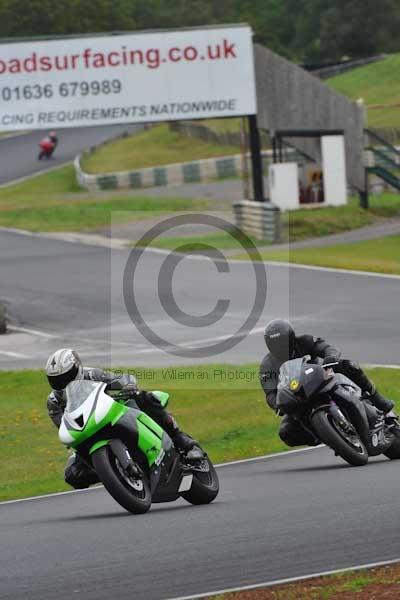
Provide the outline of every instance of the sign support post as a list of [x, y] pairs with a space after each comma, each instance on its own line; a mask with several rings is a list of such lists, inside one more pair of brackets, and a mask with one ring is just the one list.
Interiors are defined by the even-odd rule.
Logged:
[[264, 191], [263, 171], [261, 149], [260, 137], [258, 128], [256, 115], [250, 115], [248, 118], [249, 122], [250, 146], [252, 169], [253, 195], [254, 201], [265, 202]]

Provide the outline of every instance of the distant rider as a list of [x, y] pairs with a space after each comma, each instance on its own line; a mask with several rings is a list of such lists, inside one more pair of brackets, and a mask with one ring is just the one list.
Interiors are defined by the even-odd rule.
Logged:
[[[58, 429], [60, 425], [66, 404], [64, 389], [73, 380], [82, 379], [107, 383], [106, 391], [124, 392], [124, 398], [129, 397], [138, 408], [147, 414], [162, 427], [171, 438], [177, 450], [182, 453], [186, 454], [187, 458], [191, 459], [191, 450], [198, 458], [199, 450], [197, 442], [184, 432], [180, 430], [174, 418], [164, 408], [154, 394], [138, 389], [135, 376], [126, 374], [120, 375], [97, 368], [84, 367], [80, 358], [75, 350], [63, 348], [58, 350], [49, 357], [46, 366], [46, 373], [49, 383], [53, 390], [48, 397], [47, 404], [48, 414]], [[98, 482], [97, 474], [80, 458], [79, 454], [75, 454], [68, 460], [65, 470], [65, 481], [77, 490]]]
[[[310, 335], [297, 336], [290, 322], [282, 319], [276, 319], [269, 322], [264, 331], [264, 338], [269, 352], [264, 358], [260, 366], [260, 381], [266, 396], [266, 400], [271, 409], [276, 410], [277, 387], [279, 378], [279, 370], [282, 364], [288, 360], [310, 355], [312, 360], [319, 358], [323, 359], [324, 364], [338, 363], [334, 370], [346, 376], [362, 389], [363, 396], [367, 396], [370, 403], [383, 412], [388, 423], [396, 421], [396, 416], [393, 411], [394, 403], [380, 394], [373, 383], [368, 377], [359, 364], [341, 357], [341, 352], [321, 338]], [[290, 415], [285, 415], [281, 422], [279, 433], [280, 438], [289, 446], [306, 445], [314, 445], [319, 443], [310, 432], [303, 427], [297, 419]]]

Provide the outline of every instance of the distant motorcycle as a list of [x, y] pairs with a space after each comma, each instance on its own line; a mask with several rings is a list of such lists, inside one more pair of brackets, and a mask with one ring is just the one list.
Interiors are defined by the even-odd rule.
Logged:
[[53, 141], [47, 137], [42, 139], [39, 143], [39, 148], [40, 148], [38, 156], [39, 161], [40, 160], [44, 158], [50, 159], [53, 154], [55, 150], [57, 144]]
[[[362, 399], [360, 388], [346, 376], [334, 372], [330, 365], [312, 364], [310, 355], [305, 357], [287, 361], [280, 368], [277, 399], [277, 407], [282, 413], [290, 414], [300, 422], [302, 426], [352, 466], [361, 466], [367, 464], [369, 456], [383, 454], [392, 459], [400, 459], [400, 425], [396, 422], [391, 426], [386, 424], [383, 414], [370, 403], [367, 397]], [[351, 394], [355, 402], [363, 402], [369, 424], [369, 430], [367, 434], [356, 426], [355, 420], [346, 408], [345, 403], [340, 403], [340, 395], [332, 392], [341, 386], [347, 394]]]
[[[105, 390], [107, 384], [84, 380], [75, 380], [68, 385], [65, 391], [66, 397], [66, 405], [59, 431], [59, 438], [61, 442], [76, 450], [84, 461], [93, 468], [109, 493], [119, 504], [129, 512], [138, 514], [148, 512], [152, 502], [170, 502], [182, 497], [191, 504], [208, 504], [215, 499], [219, 491], [218, 476], [211, 461], [206, 454], [194, 462], [190, 462], [176, 450], [172, 441], [165, 431], [146, 414], [137, 408], [125, 405], [122, 392], [112, 398]], [[166, 406], [169, 396], [166, 392], [154, 392], [162, 405]]]

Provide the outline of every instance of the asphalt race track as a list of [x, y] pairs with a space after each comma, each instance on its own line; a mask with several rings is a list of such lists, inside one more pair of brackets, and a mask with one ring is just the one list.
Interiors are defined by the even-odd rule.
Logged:
[[136, 125], [113, 125], [109, 126], [79, 128], [57, 129], [59, 144], [52, 159], [38, 161], [38, 143], [52, 128], [42, 131], [37, 131], [13, 137], [0, 138], [0, 185], [27, 176], [53, 168], [73, 160], [77, 154], [90, 147], [117, 136], [125, 131], [131, 132], [139, 127]]
[[92, 600], [107, 598], [157, 600], [264, 582], [400, 557], [400, 541], [397, 527], [398, 465], [386, 459], [374, 459], [364, 468], [350, 468], [325, 447], [268, 459], [218, 468], [221, 491], [215, 502], [209, 506], [195, 507], [183, 502], [155, 505], [147, 515], [132, 516], [122, 510], [102, 488], [89, 491], [12, 504], [0, 504], [1, 555], [0, 570], [0, 595], [1, 599], [59, 600], [82, 597]]
[[[309, 332], [325, 337], [342, 349], [345, 355], [364, 363], [399, 364], [398, 329], [392, 325], [400, 322], [399, 278], [381, 277], [280, 266], [267, 266], [268, 287], [267, 300], [253, 332], [228, 352], [200, 360], [176, 356], [162, 351], [146, 340], [132, 323], [124, 305], [122, 291], [122, 274], [129, 255], [128, 250], [110, 250], [106, 248], [76, 244], [0, 231], [1, 278], [0, 299], [8, 301], [11, 314], [18, 325], [29, 330], [0, 337], [0, 368], [42, 367], [49, 353], [56, 348], [71, 345], [77, 348], [88, 363], [108, 365], [149, 366], [214, 362], [258, 362], [265, 351], [261, 329], [269, 318], [289, 315], [300, 332]], [[249, 314], [255, 297], [254, 274], [250, 263], [229, 262], [229, 273], [219, 273], [211, 261], [186, 258], [177, 266], [173, 279], [173, 291], [177, 304], [189, 313], [198, 316], [209, 312], [216, 304], [216, 299], [229, 298], [230, 304], [228, 312], [210, 327], [193, 327], [190, 317], [185, 324], [178, 324], [166, 314], [159, 300], [156, 282], [166, 256], [146, 251], [140, 260], [135, 282], [138, 299], [144, 320], [168, 341], [189, 346], [208, 346], [206, 340], [222, 337], [238, 330]], [[257, 302], [263, 304], [264, 297]]]

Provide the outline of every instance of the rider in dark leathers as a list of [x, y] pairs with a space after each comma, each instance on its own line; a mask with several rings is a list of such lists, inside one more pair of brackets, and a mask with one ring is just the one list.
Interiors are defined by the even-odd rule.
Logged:
[[[367, 376], [358, 363], [342, 358], [342, 352], [321, 338], [310, 335], [297, 336], [292, 326], [288, 321], [277, 319], [268, 323], [265, 329], [264, 336], [267, 346], [270, 351], [261, 362], [259, 374], [261, 384], [266, 396], [266, 400], [269, 406], [276, 411], [276, 400], [280, 366], [286, 361], [292, 359], [310, 355], [312, 360], [322, 358], [325, 364], [339, 363], [333, 367], [335, 371], [345, 375], [361, 388], [363, 395], [367, 395], [369, 402], [386, 415], [395, 417], [394, 413], [391, 413], [394, 405], [392, 401], [382, 396], [377, 390], [374, 384]], [[289, 446], [306, 445], [315, 445], [320, 442], [291, 415], [285, 415], [281, 422], [279, 433], [280, 438]], [[360, 410], [355, 406], [351, 396], [340, 400], [347, 404], [361, 430], [369, 427], [365, 410]]]
[[[106, 391], [123, 392], [124, 398], [131, 397], [132, 406], [137, 407], [147, 414], [163, 428], [171, 438], [178, 450], [188, 454], [194, 447], [198, 448], [197, 442], [184, 432], [180, 430], [174, 418], [165, 409], [154, 394], [140, 390], [137, 385], [136, 378], [132, 375], [115, 373], [96, 368], [86, 368], [82, 367], [79, 378], [99, 382], [107, 383]], [[66, 483], [77, 489], [85, 488], [94, 483], [99, 482], [96, 474], [81, 458], [78, 454], [74, 454], [69, 459], [66, 466], [64, 476]], [[47, 401], [48, 414], [58, 429], [60, 425], [66, 404], [64, 389], [54, 389], [49, 395]], [[129, 402], [124, 401], [129, 407]], [[48, 364], [52, 362], [50, 357]]]

